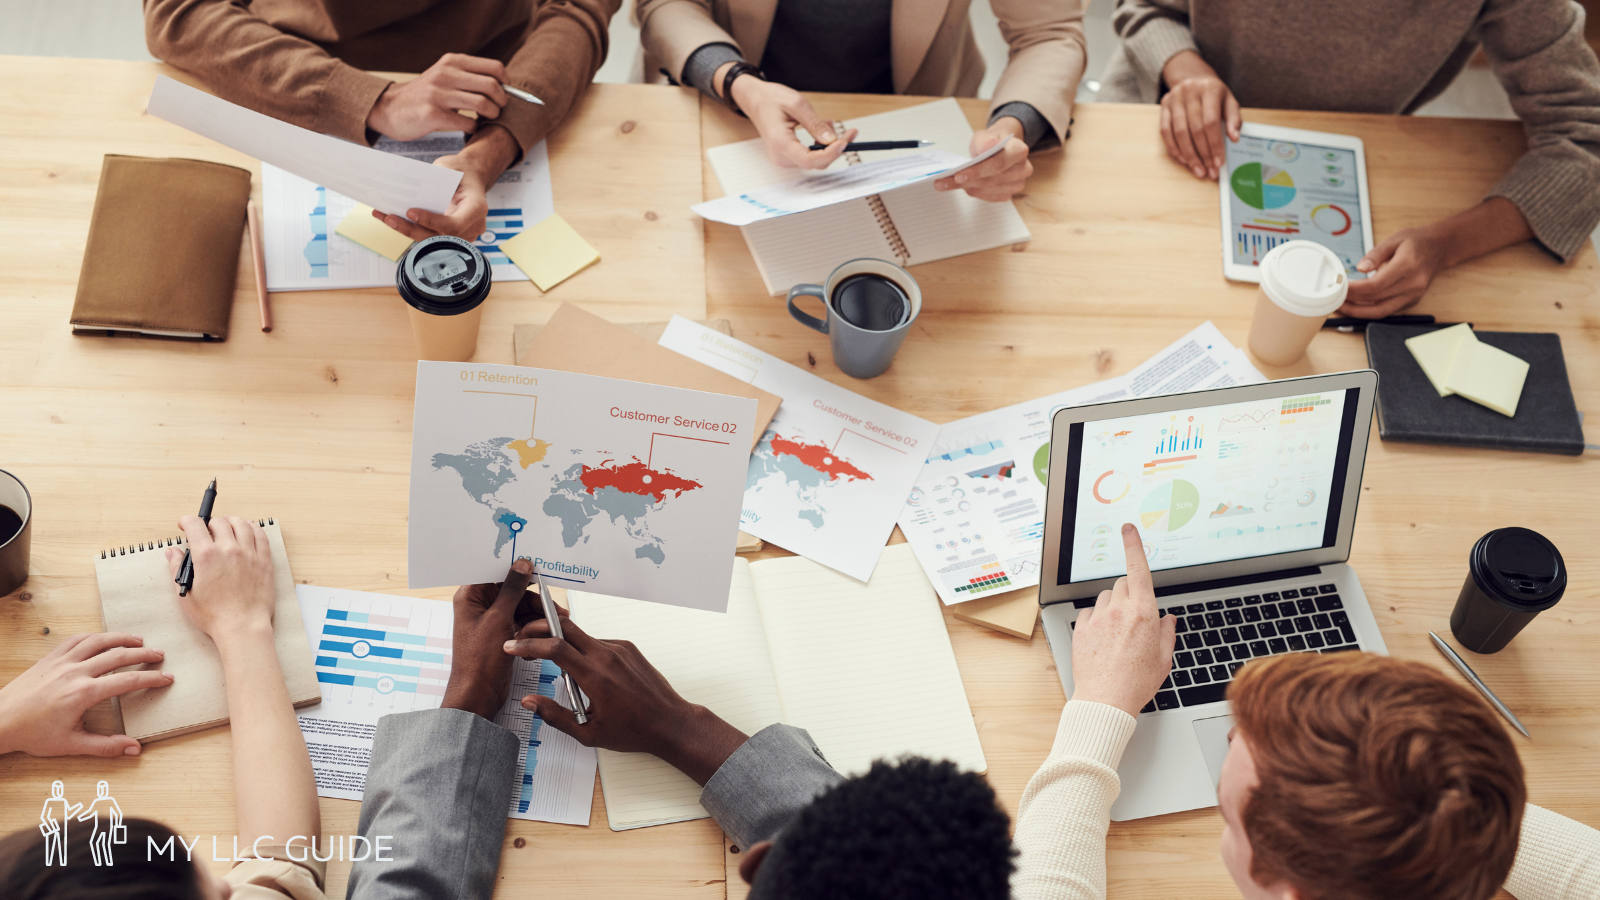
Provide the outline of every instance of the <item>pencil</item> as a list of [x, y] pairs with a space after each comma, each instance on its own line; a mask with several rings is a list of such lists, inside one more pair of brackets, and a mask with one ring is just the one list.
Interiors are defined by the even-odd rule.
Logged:
[[247, 220], [253, 260], [253, 264], [262, 332], [269, 332], [273, 329], [266, 280], [263, 243], [260, 216], [257, 206], [253, 201], [247, 204]]

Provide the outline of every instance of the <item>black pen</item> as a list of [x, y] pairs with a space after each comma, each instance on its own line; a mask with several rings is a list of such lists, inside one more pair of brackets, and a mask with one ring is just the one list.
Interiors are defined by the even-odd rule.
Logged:
[[[186, 596], [193, 586], [194, 572], [190, 548], [186, 547], [183, 560], [175, 582], [179, 587], [179, 596]], [[216, 496], [216, 479], [213, 478], [203, 495], [202, 503], [198, 514], [204, 523], [208, 524], [211, 517], [213, 507]]]
[[[934, 142], [926, 140], [889, 140], [885, 141], [860, 141], [848, 143], [842, 152], [876, 151], [883, 150], [911, 149], [932, 146]], [[826, 149], [828, 145], [821, 143], [815, 142], [808, 148], [813, 151]]]
[[1435, 324], [1435, 317], [1431, 315], [1401, 314], [1374, 320], [1352, 317], [1336, 317], [1328, 318], [1323, 325], [1324, 329], [1331, 328], [1346, 333], [1363, 332], [1369, 324], [1374, 322], [1393, 325], [1418, 325]]

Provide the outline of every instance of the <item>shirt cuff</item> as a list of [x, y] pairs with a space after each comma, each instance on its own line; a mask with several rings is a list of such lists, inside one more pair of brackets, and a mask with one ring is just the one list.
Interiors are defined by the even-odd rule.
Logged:
[[993, 111], [988, 119], [990, 126], [999, 118], [1007, 116], [1017, 119], [1022, 125], [1024, 143], [1032, 150], [1047, 149], [1057, 143], [1048, 121], [1033, 105], [1022, 101], [1011, 101], [1000, 106]]
[[719, 85], [714, 85], [713, 80], [718, 69], [727, 63], [740, 61], [744, 58], [734, 45], [726, 43], [711, 43], [697, 48], [687, 59], [681, 74], [682, 83], [695, 87], [714, 100], [724, 102], [718, 92]]
[[1524, 216], [1539, 243], [1562, 262], [1567, 262], [1582, 249], [1600, 222], [1600, 166], [1593, 157], [1578, 151], [1565, 152], [1565, 148], [1553, 147], [1524, 154], [1490, 192], [1488, 196], [1501, 196], [1513, 203]]
[[1124, 50], [1137, 68], [1160, 87], [1163, 66], [1173, 55], [1186, 50], [1198, 51], [1191, 32], [1186, 26], [1170, 19], [1157, 17], [1145, 22], [1132, 36], [1123, 38]]
[[745, 847], [775, 836], [802, 809], [816, 797], [844, 779], [823, 756], [806, 731], [778, 723], [755, 733], [728, 758], [705, 784], [699, 802], [731, 837]]
[[1126, 712], [1110, 705], [1091, 701], [1071, 700], [1064, 707], [1050, 755], [1052, 759], [1070, 757], [1087, 759], [1115, 769], [1119, 764], [1124, 751], [1135, 730], [1137, 720]]

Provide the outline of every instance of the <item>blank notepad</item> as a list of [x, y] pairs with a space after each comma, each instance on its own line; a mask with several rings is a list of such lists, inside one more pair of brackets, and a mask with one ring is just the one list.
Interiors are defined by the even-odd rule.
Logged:
[[[728, 613], [719, 614], [574, 592], [567, 594], [575, 619], [595, 637], [631, 639], [686, 699], [706, 706], [749, 735], [779, 720], [806, 729], [832, 764], [847, 775], [865, 771], [875, 759], [912, 754], [955, 760], [963, 769], [985, 772], [986, 764], [936, 596], [906, 543], [884, 551], [870, 582], [864, 585], [797, 556], [751, 564], [736, 558]], [[599, 766], [610, 826], [617, 830], [703, 817], [698, 785], [654, 756], [600, 751]]]

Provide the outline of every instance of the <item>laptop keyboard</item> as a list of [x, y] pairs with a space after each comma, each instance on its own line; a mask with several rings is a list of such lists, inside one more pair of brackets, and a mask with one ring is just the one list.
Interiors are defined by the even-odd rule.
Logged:
[[1295, 652], [1336, 652], [1358, 650], [1355, 634], [1334, 584], [1320, 584], [1187, 604], [1173, 604], [1162, 611], [1175, 615], [1177, 636], [1171, 671], [1153, 699], [1142, 709], [1142, 713], [1200, 705], [1225, 700], [1226, 686], [1249, 659]]

